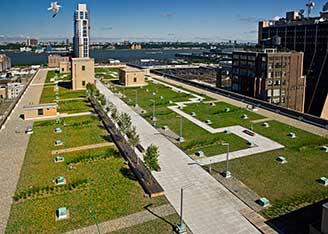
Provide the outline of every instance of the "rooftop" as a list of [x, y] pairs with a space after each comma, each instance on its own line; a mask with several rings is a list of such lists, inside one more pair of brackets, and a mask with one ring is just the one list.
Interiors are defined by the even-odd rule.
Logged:
[[34, 110], [42, 108], [56, 108], [59, 106], [55, 103], [48, 103], [44, 104], [40, 104], [36, 105], [25, 106], [23, 107], [25, 111], [26, 110]]
[[144, 72], [142, 70], [137, 68], [131, 67], [127, 66], [129, 67], [121, 68], [120, 70], [127, 72]]

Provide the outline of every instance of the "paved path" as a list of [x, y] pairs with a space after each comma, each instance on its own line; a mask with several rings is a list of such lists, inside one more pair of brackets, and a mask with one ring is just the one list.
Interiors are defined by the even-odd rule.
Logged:
[[57, 154], [73, 152], [86, 150], [100, 148], [111, 146], [115, 146], [115, 144], [111, 142], [106, 142], [104, 143], [96, 144], [80, 146], [79, 147], [67, 148], [58, 150], [54, 150], [50, 153], [53, 155]]
[[[294, 119], [284, 116], [280, 114], [276, 113], [260, 108], [258, 108], [258, 112], [259, 114], [272, 119], [292, 126], [298, 128], [305, 130], [318, 135], [328, 137], [328, 130]], [[248, 105], [244, 103], [230, 98], [201, 89], [197, 88], [196, 87], [179, 82], [165, 78], [161, 76], [160, 76], [152, 74], [148, 75], [158, 80], [161, 80], [171, 84], [181, 86], [181, 87], [197, 93], [199, 94], [206, 95], [213, 98], [218, 100], [224, 102], [240, 107], [244, 108]]]
[[[27, 126], [31, 126], [34, 122], [30, 121], [24, 121], [19, 117], [23, 112], [23, 106], [32, 103], [38, 103], [42, 92], [43, 86], [29, 86], [11, 114], [4, 126], [4, 129], [0, 130], [0, 159], [1, 163], [0, 170], [0, 210], [1, 208], [0, 217], [0, 233], [4, 233], [8, 218], [9, 218], [10, 209], [12, 202], [12, 197], [15, 192], [17, 183], [19, 179], [21, 168], [23, 164], [25, 154], [30, 136], [24, 133]], [[42, 83], [45, 81], [47, 72], [46, 70], [40, 70], [35, 76], [31, 84]]]
[[70, 114], [66, 113], [61, 113], [61, 115], [58, 111], [57, 116], [43, 117], [38, 117], [30, 119], [31, 120], [52, 120], [58, 118], [56, 117], [64, 118], [71, 117], [75, 117], [89, 115], [96, 115], [96, 113], [94, 112], [83, 112]]
[[115, 146], [115, 144], [111, 142], [107, 142], [103, 143], [90, 145], [85, 145], [77, 147], [69, 148], [64, 149], [56, 150], [51, 151], [51, 154], [60, 154], [72, 152], [86, 150], [92, 149], [96, 149], [105, 147], [110, 146]]
[[[173, 209], [171, 205], [167, 204], [162, 206], [150, 209], [152, 211], [150, 212], [147, 210], [116, 219], [105, 222], [99, 224], [99, 228], [101, 233], [108, 233], [116, 231], [121, 229], [130, 227], [150, 221], [154, 220], [159, 218], [157, 216], [164, 218], [169, 215], [175, 214], [175, 210]], [[92, 225], [87, 227], [68, 232], [65, 234], [98, 234], [97, 230], [96, 225]]]
[[145, 120], [97, 80], [97, 87], [116, 107], [118, 111], [128, 113], [131, 117], [133, 123], [136, 127], [137, 131], [140, 136], [142, 145], [146, 148], [151, 144], [157, 145], [161, 153], [159, 160], [161, 171], [152, 173], [164, 189], [166, 196], [177, 212], [179, 212], [180, 206], [180, 190], [182, 186], [193, 185], [184, 191], [184, 220], [194, 234], [205, 234], [232, 233], [236, 234], [259, 233], [257, 229], [244, 218], [238, 211], [247, 206], [239, 200], [198, 165], [189, 165], [194, 161], [176, 146], [162, 135]]
[[[232, 152], [228, 155], [230, 159], [234, 159], [251, 155], [266, 152], [284, 148], [284, 146], [270, 139], [255, 133], [254, 137], [244, 133], [243, 131], [249, 130], [245, 128], [240, 126], [235, 126], [220, 128], [213, 128], [207, 124], [195, 118], [181, 110], [176, 106], [169, 106], [168, 108], [173, 111], [202, 128], [209, 132], [213, 134], [217, 133], [221, 133], [227, 130], [236, 135], [244, 139], [248, 142], [253, 142], [254, 146], [247, 149]], [[214, 156], [201, 158], [196, 161], [202, 165], [206, 165], [214, 163], [222, 162], [222, 161], [226, 160], [226, 154], [222, 154]]]

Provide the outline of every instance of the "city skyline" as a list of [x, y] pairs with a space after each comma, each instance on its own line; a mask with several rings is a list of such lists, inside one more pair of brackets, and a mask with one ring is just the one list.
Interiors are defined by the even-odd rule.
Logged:
[[[285, 11], [304, 9], [306, 1], [302, 2], [292, 2], [268, 0], [264, 5], [257, 1], [253, 1], [247, 4], [239, 0], [231, 2], [205, 0], [201, 2], [195, 1], [161, 2], [154, 5], [148, 0], [139, 1], [137, 5], [132, 1], [127, 1], [124, 5], [117, 1], [108, 2], [102, 0], [95, 2], [88, 0], [82, 2], [88, 4], [92, 16], [91, 27], [91, 41], [119, 41], [123, 40], [140, 41], [196, 41], [209, 42], [233, 40], [244, 42], [256, 42], [257, 34], [257, 21], [265, 19], [272, 19], [276, 16], [284, 16]], [[71, 13], [79, 1], [58, 1], [63, 7], [56, 18], [51, 18], [51, 13], [46, 10], [50, 3], [38, 0], [29, 5], [20, 0], [9, 3], [3, 3], [0, 12], [0, 19], [8, 24], [0, 24], [0, 41], [22, 40], [29, 36], [38, 38], [42, 40], [72, 38], [73, 34], [70, 23], [72, 19]], [[312, 15], [317, 15], [325, 1], [318, 0]], [[125, 7], [135, 5], [135, 7]], [[21, 23], [24, 18], [24, 24]]]

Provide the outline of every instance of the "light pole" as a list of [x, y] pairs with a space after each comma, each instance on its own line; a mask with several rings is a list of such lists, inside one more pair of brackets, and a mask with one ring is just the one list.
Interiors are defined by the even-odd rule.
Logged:
[[135, 96], [136, 94], [135, 99], [135, 107], [138, 107], [138, 92], [137, 91], [139, 90], [135, 90]]
[[153, 117], [152, 118], [154, 126], [156, 126], [156, 119], [155, 114], [156, 108], [156, 104], [155, 100], [151, 99], [153, 100], [149, 100], [153, 103]]
[[187, 233], [187, 229], [184, 223], [183, 222], [183, 198], [184, 190], [192, 186], [193, 186], [193, 184], [189, 184], [191, 185], [188, 185], [181, 187], [181, 193], [180, 214], [180, 224], [178, 224], [176, 228], [177, 228], [177, 232], [178, 234], [182, 234]]
[[180, 135], [178, 139], [179, 142], [184, 142], [183, 134], [182, 133], [183, 127], [182, 122], [183, 124], [183, 119], [181, 115], [180, 115], [176, 117], [180, 118], [180, 134], [178, 135]]
[[231, 176], [231, 174], [229, 170], [229, 158], [230, 144], [228, 143], [223, 143], [221, 144], [227, 146], [226, 162], [226, 169], [224, 173], [224, 177], [226, 178], [230, 178]]

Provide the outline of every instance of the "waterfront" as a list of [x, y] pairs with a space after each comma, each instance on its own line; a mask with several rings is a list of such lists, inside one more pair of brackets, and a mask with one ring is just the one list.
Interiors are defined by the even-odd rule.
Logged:
[[[104, 61], [108, 61], [108, 59], [116, 59], [120, 60], [124, 62], [137, 60], [144, 59], [171, 59], [175, 58], [175, 53], [196, 53], [196, 54], [204, 52], [206, 50], [187, 50], [178, 49], [174, 50], [90, 50], [90, 56], [96, 60], [96, 62]], [[30, 52], [24, 52], [4, 51], [0, 53], [4, 53], [10, 57], [13, 65], [36, 64], [43, 64], [47, 63], [47, 58], [50, 53], [44, 53], [38, 54]]]

